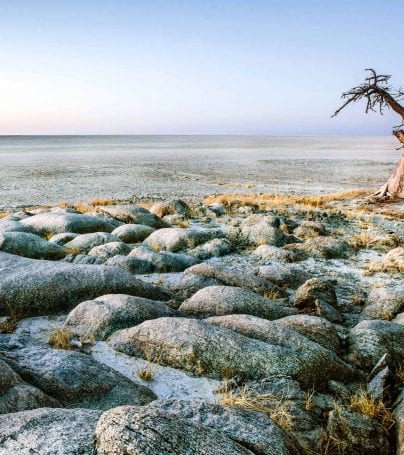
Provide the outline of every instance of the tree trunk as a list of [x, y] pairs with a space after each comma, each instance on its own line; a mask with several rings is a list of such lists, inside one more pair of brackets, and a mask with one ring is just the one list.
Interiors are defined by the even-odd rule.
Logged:
[[[377, 199], [382, 199], [397, 198], [404, 199], [404, 153], [400, 158], [399, 162], [386, 184], [384, 185], [373, 195], [370, 197]], [[399, 130], [394, 133], [395, 135], [402, 144], [404, 144], [404, 130]]]

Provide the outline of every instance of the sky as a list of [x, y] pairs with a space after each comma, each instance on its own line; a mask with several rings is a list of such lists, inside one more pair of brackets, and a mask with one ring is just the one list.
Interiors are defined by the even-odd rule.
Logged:
[[0, 0], [0, 134], [225, 134], [312, 135], [388, 135], [401, 120], [390, 111], [382, 117], [376, 114], [364, 115], [364, 104], [350, 107], [336, 118], [329, 117], [339, 105], [341, 92], [363, 82], [365, 68], [373, 67], [379, 72], [393, 75], [390, 83], [398, 89], [404, 82], [404, 61], [402, 54], [401, 34], [404, 0], [282, 0], [183, 0], [26, 0]]

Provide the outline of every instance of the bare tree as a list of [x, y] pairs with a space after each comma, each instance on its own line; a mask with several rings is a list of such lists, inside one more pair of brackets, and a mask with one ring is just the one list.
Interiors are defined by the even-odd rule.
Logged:
[[[393, 128], [393, 133], [402, 144], [397, 150], [404, 148], [404, 106], [400, 103], [404, 96], [404, 92], [401, 88], [395, 91], [389, 84], [390, 75], [378, 75], [374, 69], [366, 69], [370, 72], [370, 76], [365, 79], [366, 82], [342, 94], [342, 99], [346, 100], [342, 106], [336, 110], [332, 117], [337, 115], [348, 105], [364, 99], [366, 102], [366, 114], [370, 111], [379, 111], [382, 115], [385, 108], [390, 108], [398, 114], [401, 118], [401, 124]], [[404, 154], [402, 154], [398, 165], [388, 180], [372, 197], [376, 199], [404, 198]]]

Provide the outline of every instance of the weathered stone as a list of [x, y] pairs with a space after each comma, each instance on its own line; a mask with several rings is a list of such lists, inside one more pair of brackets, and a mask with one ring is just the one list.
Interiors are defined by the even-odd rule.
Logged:
[[136, 224], [125, 224], [113, 230], [112, 234], [117, 237], [123, 242], [128, 243], [134, 243], [141, 242], [154, 232], [155, 229], [149, 226]]
[[310, 278], [310, 274], [301, 268], [293, 265], [289, 265], [281, 264], [277, 262], [272, 262], [272, 263], [258, 268], [258, 275], [273, 283], [274, 283], [280, 286], [285, 286], [289, 288], [296, 288]]
[[396, 286], [392, 286], [374, 287], [368, 296], [366, 303], [362, 310], [362, 316], [367, 319], [371, 319], [373, 318], [390, 320], [397, 314], [404, 310], [404, 285], [400, 285]]
[[4, 232], [0, 234], [0, 250], [11, 254], [38, 259], [59, 259], [65, 256], [67, 252], [64, 248], [54, 243], [49, 242], [34, 234], [22, 232]]
[[137, 247], [130, 252], [129, 257], [137, 258], [146, 261], [150, 263], [153, 271], [158, 273], [177, 272], [182, 271], [191, 266], [196, 264], [199, 261], [193, 257], [186, 254], [169, 252], [163, 251], [159, 253], [156, 253], [144, 247]]
[[164, 316], [172, 316], [174, 313], [168, 306], [161, 302], [122, 294], [110, 294], [96, 298], [98, 299], [83, 302], [74, 308], [69, 314], [64, 325], [68, 329], [73, 333], [84, 339], [92, 339], [103, 340], [116, 330], [136, 325], [148, 319], [153, 319]]
[[298, 260], [303, 259], [299, 255], [293, 251], [288, 250], [278, 247], [271, 245], [259, 245], [256, 249], [251, 255], [263, 261], [269, 260], [273, 261], [272, 260], [284, 262], [294, 262]]
[[150, 212], [153, 213], [161, 218], [168, 215], [179, 214], [179, 215], [190, 216], [190, 209], [188, 205], [183, 201], [177, 198], [176, 200], [156, 202], [150, 209]]
[[75, 249], [83, 253], [87, 253], [94, 247], [105, 244], [111, 242], [120, 242], [119, 238], [112, 234], [101, 232], [93, 232], [95, 233], [84, 234], [76, 236], [75, 238], [68, 242], [65, 246], [69, 248]]
[[99, 265], [103, 264], [106, 262], [106, 258], [102, 257], [92, 256], [90, 256], [86, 254], [69, 254], [62, 259], [63, 262], [66, 262], [72, 264], [88, 265], [92, 264]]
[[397, 451], [396, 454], [401, 455], [404, 453], [404, 389], [401, 390], [394, 404], [393, 410], [393, 414], [396, 422], [395, 427], [395, 435]]
[[284, 247], [296, 252], [303, 252], [313, 256], [317, 256], [331, 259], [332, 258], [348, 258], [352, 253], [352, 249], [346, 241], [330, 237], [325, 236], [323, 237], [310, 238], [302, 243], [293, 243]]
[[150, 273], [154, 271], [154, 266], [150, 261], [134, 257], [120, 255], [116, 255], [104, 261], [104, 265], [109, 266], [116, 266], [121, 268], [132, 274], [141, 274]]
[[251, 244], [256, 245], [267, 244], [277, 246], [281, 246], [289, 242], [289, 237], [279, 228], [280, 224], [279, 218], [271, 215], [251, 215], [241, 223], [241, 234], [249, 240]]
[[96, 455], [95, 440], [95, 428], [101, 413], [100, 411], [84, 409], [57, 409], [44, 408], [0, 416], [0, 455], [7, 455], [16, 454], [20, 455], [43, 454], [74, 455], [72, 454]]
[[102, 415], [97, 425], [96, 433], [98, 454], [103, 455], [121, 454], [134, 455], [160, 455], [164, 454], [181, 455], [254, 455], [251, 451], [232, 440], [224, 434], [209, 427], [194, 425], [180, 417], [175, 418], [143, 408], [124, 406], [108, 411]]
[[212, 257], [218, 257], [223, 256], [232, 252], [233, 248], [230, 242], [226, 239], [213, 239], [188, 251], [188, 254], [195, 257], [200, 260], [204, 260], [208, 259]]
[[155, 399], [154, 394], [147, 388], [134, 383], [125, 377], [111, 369], [97, 362], [87, 355], [77, 352], [55, 349], [49, 349], [42, 347], [28, 347], [17, 351], [5, 352], [1, 354], [2, 359], [6, 362], [26, 381], [40, 389], [50, 396], [57, 399], [66, 407], [79, 407], [95, 409], [107, 409], [124, 404], [143, 405]]
[[189, 299], [183, 302], [179, 309], [182, 314], [204, 318], [211, 316], [218, 316], [230, 314], [249, 314], [268, 319], [276, 319], [296, 312], [293, 308], [286, 306], [282, 300], [271, 300], [249, 290], [237, 287], [227, 286], [209, 286], [200, 290]]
[[9, 314], [10, 308], [23, 311], [24, 315], [44, 314], [60, 310], [66, 311], [79, 302], [110, 293], [122, 293], [159, 300], [168, 300], [173, 298], [173, 294], [163, 288], [151, 285], [135, 279], [132, 275], [117, 267], [109, 267], [93, 265], [75, 265], [62, 262], [44, 261], [24, 258], [0, 252], [0, 314]]
[[304, 221], [295, 229], [292, 233], [298, 237], [306, 238], [315, 237], [321, 236], [326, 234], [326, 230], [324, 225], [320, 222], [316, 221]]
[[15, 219], [7, 217], [5, 218], [0, 219], [0, 233], [5, 232], [18, 232], [35, 233], [35, 231], [31, 226], [27, 226], [21, 223], [19, 219]]
[[125, 223], [129, 223], [136, 224], [146, 225], [157, 229], [169, 227], [169, 225], [154, 214], [143, 208], [135, 205], [113, 205], [111, 206], [103, 206], [97, 207], [97, 210], [103, 213], [105, 213], [116, 219]]
[[49, 240], [49, 242], [58, 244], [58, 245], [62, 246], [74, 239], [76, 237], [80, 235], [81, 234], [65, 232], [64, 233], [56, 234], [52, 236]]
[[145, 245], [157, 252], [162, 251], [176, 252], [187, 249], [191, 249], [201, 244], [213, 239], [223, 237], [224, 235], [222, 231], [217, 229], [193, 228], [186, 229], [178, 228], [167, 228], [165, 229], [160, 229], [151, 234], [144, 242]]
[[397, 272], [404, 273], [404, 247], [398, 247], [390, 251], [383, 257], [382, 262], [382, 271], [389, 272]]
[[116, 255], [126, 255], [130, 253], [131, 249], [128, 245], [122, 242], [118, 241], [115, 241], [107, 243], [95, 247], [91, 249], [88, 253], [89, 256], [95, 256], [105, 258], [110, 258]]
[[39, 235], [45, 235], [50, 233], [55, 234], [67, 232], [78, 233], [103, 232], [110, 232], [114, 230], [115, 226], [110, 222], [88, 215], [73, 213], [53, 213], [50, 212], [46, 213], [41, 213], [22, 220], [21, 223], [27, 226], [31, 226]]

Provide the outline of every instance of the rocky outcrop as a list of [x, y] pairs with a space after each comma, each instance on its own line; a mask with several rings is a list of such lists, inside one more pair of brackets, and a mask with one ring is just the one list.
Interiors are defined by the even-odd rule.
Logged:
[[64, 248], [54, 243], [49, 242], [36, 235], [23, 232], [5, 232], [0, 234], [0, 251], [16, 255], [37, 259], [59, 259], [65, 256], [69, 252]]
[[135, 205], [113, 205], [111, 206], [103, 206], [97, 207], [97, 210], [102, 213], [104, 213], [116, 219], [125, 223], [137, 224], [149, 226], [156, 229], [169, 227], [169, 224], [160, 219], [160, 218], [146, 209]]

